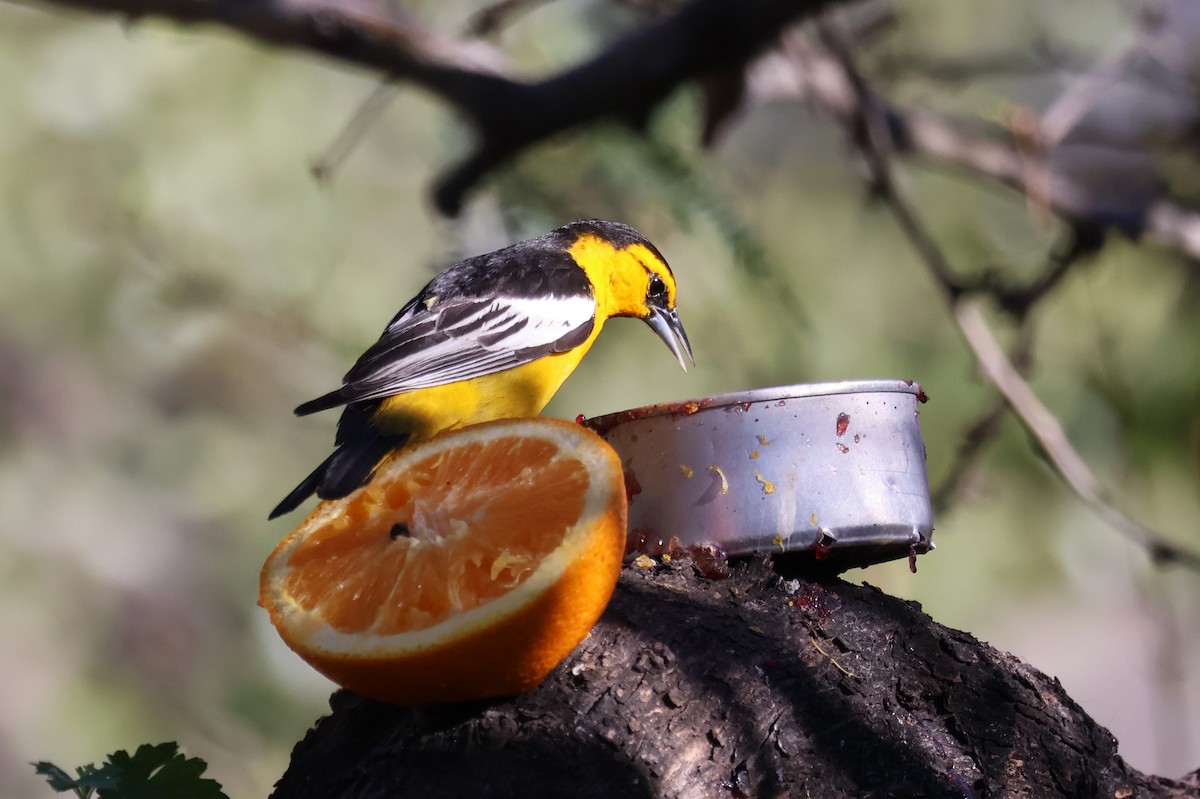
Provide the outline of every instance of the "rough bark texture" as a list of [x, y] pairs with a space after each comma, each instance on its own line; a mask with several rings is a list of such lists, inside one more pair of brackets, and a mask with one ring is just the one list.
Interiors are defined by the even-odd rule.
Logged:
[[650, 571], [627, 569], [608, 611], [587, 640], [533, 693], [510, 700], [472, 705], [402, 708], [371, 702], [342, 691], [331, 698], [332, 710], [297, 747], [274, 795], [280, 799], [356, 797], [728, 797], [1200, 797], [1197, 774], [1180, 782], [1140, 774], [1121, 761], [1112, 735], [1091, 720], [1054, 680], [966, 634], [941, 627], [915, 605], [833, 577], [812, 581], [781, 578], [766, 561], [741, 564], [725, 581], [697, 578], [689, 561], [678, 560]]

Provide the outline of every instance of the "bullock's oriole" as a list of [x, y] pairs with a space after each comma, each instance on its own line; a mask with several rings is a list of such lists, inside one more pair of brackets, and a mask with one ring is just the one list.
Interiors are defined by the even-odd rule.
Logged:
[[455, 263], [439, 274], [399, 311], [379, 338], [345, 375], [343, 387], [296, 407], [299, 416], [344, 405], [332, 453], [272, 511], [270, 519], [292, 510], [314, 493], [323, 498], [340, 498], [366, 483], [384, 456], [394, 448], [447, 429], [493, 419], [537, 415], [588, 351], [608, 317], [640, 317], [660, 336], [685, 369], [693, 353], [676, 309], [676, 282], [660, 252], [633, 228], [615, 221], [577, 221], [530, 240]]

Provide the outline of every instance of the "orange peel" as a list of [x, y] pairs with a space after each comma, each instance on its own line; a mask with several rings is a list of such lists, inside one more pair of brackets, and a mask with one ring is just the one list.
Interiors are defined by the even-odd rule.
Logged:
[[285, 643], [313, 667], [347, 689], [372, 698], [402, 704], [471, 700], [517, 694], [533, 689], [586, 636], [603, 611], [616, 585], [625, 546], [627, 504], [620, 461], [608, 444], [586, 428], [558, 420], [534, 418], [491, 422], [447, 432], [392, 454], [381, 465], [368, 485], [345, 498], [323, 502], [268, 557], [260, 577], [260, 602]]

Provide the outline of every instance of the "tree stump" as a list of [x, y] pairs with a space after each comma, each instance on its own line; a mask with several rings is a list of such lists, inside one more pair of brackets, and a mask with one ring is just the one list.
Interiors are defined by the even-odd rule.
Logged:
[[295, 747], [290, 768], [276, 785], [275, 799], [400, 797], [595, 797], [704, 799], [708, 797], [1089, 797], [1200, 797], [1200, 772], [1178, 781], [1140, 774], [1116, 755], [1117, 741], [1064, 693], [1058, 682], [967, 634], [939, 626], [917, 606], [832, 576], [798, 579], [765, 557], [736, 564], [727, 579], [702, 579], [686, 557], [648, 569], [626, 568], [611, 604], [591, 635], [531, 694], [494, 702], [405, 708], [381, 704], [341, 691], [331, 697], [332, 711]]

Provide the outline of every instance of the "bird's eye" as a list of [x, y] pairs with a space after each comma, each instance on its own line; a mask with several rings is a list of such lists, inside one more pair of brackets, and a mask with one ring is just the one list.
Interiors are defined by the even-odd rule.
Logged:
[[652, 274], [650, 280], [647, 295], [647, 299], [654, 301], [661, 301], [666, 299], [667, 293], [666, 285], [661, 277], [656, 274]]

